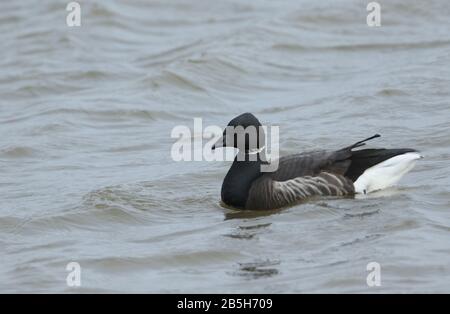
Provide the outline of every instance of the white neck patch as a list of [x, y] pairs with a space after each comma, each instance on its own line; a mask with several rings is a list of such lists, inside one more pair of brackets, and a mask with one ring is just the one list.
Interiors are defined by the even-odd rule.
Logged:
[[265, 148], [265, 146], [262, 147], [258, 149], [254, 149], [250, 150], [245, 154], [253, 155], [254, 154], [258, 154], [262, 152]]

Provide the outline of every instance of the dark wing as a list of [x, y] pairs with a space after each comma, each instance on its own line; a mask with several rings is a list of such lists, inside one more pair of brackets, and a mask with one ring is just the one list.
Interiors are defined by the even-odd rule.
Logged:
[[345, 175], [351, 169], [353, 149], [364, 145], [364, 142], [373, 138], [379, 137], [379, 134], [339, 150], [335, 151], [319, 151], [293, 155], [282, 158], [280, 158], [278, 168], [275, 172], [265, 174], [253, 182], [249, 192], [245, 207], [248, 209], [271, 209], [284, 207], [313, 196], [340, 196], [354, 194], [354, 188], [353, 181]]
[[340, 150], [336, 151], [318, 151], [287, 156], [279, 159], [278, 169], [274, 172], [268, 173], [274, 181], [284, 181], [303, 176], [314, 176], [319, 174], [320, 172], [325, 171], [338, 174], [344, 174], [351, 162], [348, 157], [351, 157], [351, 150]]
[[[358, 151], [351, 151], [355, 148], [365, 145], [365, 142], [374, 138], [381, 137], [377, 134], [373, 136], [341, 149], [334, 151], [317, 151], [292, 155], [280, 158], [277, 171], [271, 173], [270, 176], [277, 181], [284, 181], [303, 176], [315, 176], [324, 171], [345, 176], [350, 169], [351, 163], [357, 163], [358, 156], [351, 158], [357, 154], [364, 155]], [[363, 164], [367, 166], [364, 170], [368, 168], [369, 164], [365, 163]], [[357, 168], [363, 168], [362, 166]]]

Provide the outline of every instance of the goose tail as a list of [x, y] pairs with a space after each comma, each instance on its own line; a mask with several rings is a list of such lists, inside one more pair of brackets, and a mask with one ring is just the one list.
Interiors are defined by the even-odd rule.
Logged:
[[[410, 149], [404, 149], [388, 150], [379, 150], [379, 154], [383, 156], [391, 156], [371, 166], [366, 169], [358, 176], [354, 182], [355, 192], [364, 194], [387, 188], [395, 184], [408, 172], [415, 166], [417, 160], [418, 160], [424, 157], [417, 151]], [[376, 150], [372, 150], [371, 155], [376, 154]]]

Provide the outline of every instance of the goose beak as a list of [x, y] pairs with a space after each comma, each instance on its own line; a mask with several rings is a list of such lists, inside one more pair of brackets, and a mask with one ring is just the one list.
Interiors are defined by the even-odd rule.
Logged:
[[225, 142], [225, 137], [222, 136], [211, 148], [213, 150], [215, 150], [217, 148], [224, 147], [226, 146], [224, 142]]

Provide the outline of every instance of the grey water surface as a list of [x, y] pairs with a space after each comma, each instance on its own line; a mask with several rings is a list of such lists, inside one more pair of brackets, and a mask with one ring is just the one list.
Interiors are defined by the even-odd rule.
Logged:
[[[450, 2], [446, 0], [377, 1], [381, 4], [381, 27], [367, 27], [367, 1], [179, 0], [141, 1], [137, 0], [81, 1], [81, 27], [66, 26], [66, 1], [0, 1], [0, 292], [59, 292], [68, 293], [103, 292], [277, 293], [328, 292], [335, 293], [450, 292]], [[316, 149], [339, 148], [379, 132], [383, 136], [369, 144], [374, 147], [409, 147], [419, 149], [425, 157], [397, 186], [361, 198], [316, 200], [274, 212], [243, 212], [226, 208], [220, 204], [220, 186], [231, 162], [173, 162], [171, 130], [180, 124], [193, 128], [193, 117], [202, 117], [204, 125], [225, 126], [232, 117], [247, 111], [255, 114], [264, 124], [279, 126], [281, 155]], [[66, 282], [68, 262], [78, 262], [81, 267], [81, 287], [69, 287]], [[381, 265], [381, 287], [368, 287], [366, 265], [372, 261]]]

